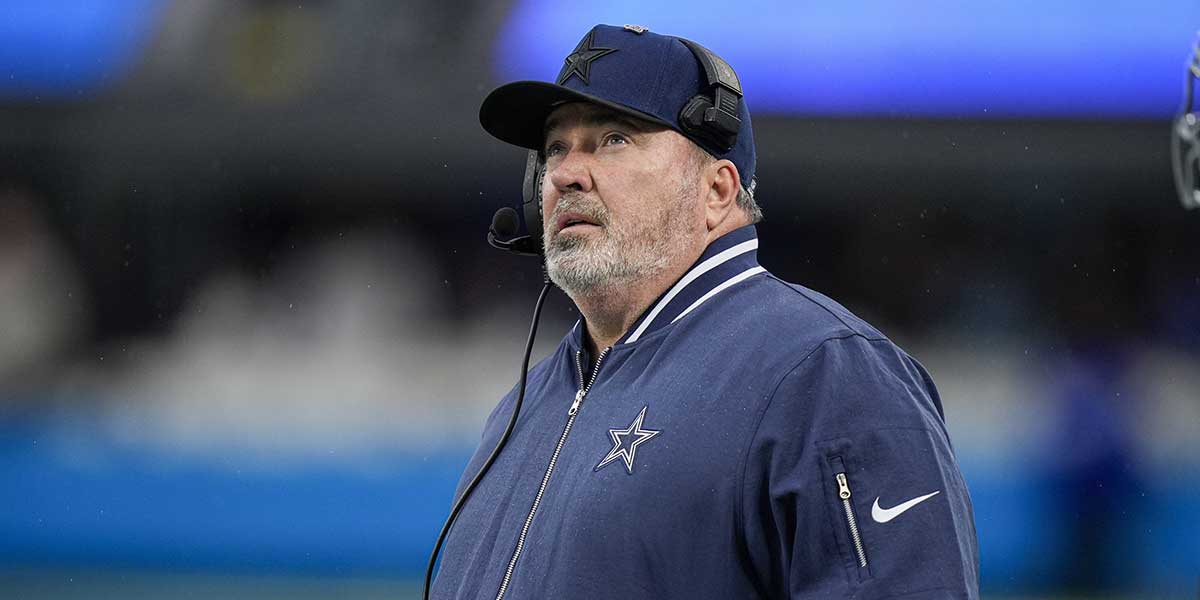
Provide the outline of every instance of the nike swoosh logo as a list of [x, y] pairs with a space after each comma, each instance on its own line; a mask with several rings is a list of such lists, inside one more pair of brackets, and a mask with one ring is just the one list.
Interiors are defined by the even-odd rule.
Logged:
[[891, 508], [885, 509], [880, 507], [879, 502], [879, 497], [876, 498], [872, 507], [871, 515], [874, 520], [879, 523], [887, 523], [918, 504], [940, 493], [940, 490], [925, 495], [914, 498]]

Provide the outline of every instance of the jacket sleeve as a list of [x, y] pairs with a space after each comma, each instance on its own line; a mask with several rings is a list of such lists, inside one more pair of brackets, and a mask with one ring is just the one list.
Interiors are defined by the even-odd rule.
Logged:
[[741, 512], [748, 568], [767, 598], [978, 598], [978, 552], [971, 502], [946, 432], [936, 388], [922, 367], [886, 339], [868, 339], [856, 334], [824, 341], [781, 379], [767, 402], [746, 452]]

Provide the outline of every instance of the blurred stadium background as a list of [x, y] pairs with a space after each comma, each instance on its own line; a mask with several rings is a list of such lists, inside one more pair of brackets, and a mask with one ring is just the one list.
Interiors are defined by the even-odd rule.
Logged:
[[[513, 384], [539, 276], [536, 264], [490, 250], [482, 236], [496, 207], [518, 202], [524, 152], [492, 140], [477, 125], [478, 102], [498, 81], [553, 77], [563, 57], [594, 22], [634, 23], [700, 40], [740, 69], [759, 142], [762, 263], [784, 277], [830, 294], [876, 324], [925, 363], [941, 387], [950, 431], [975, 500], [985, 597], [1196, 597], [1200, 592], [1200, 212], [1185, 213], [1172, 192], [1167, 142], [1200, 12], [1192, 0], [1019, 2], [640, 2], [229, 0], [0, 0], [0, 597], [29, 597], [412, 598], [456, 481], [492, 403]], [[560, 294], [545, 311], [539, 352], [546, 352], [576, 316]]]

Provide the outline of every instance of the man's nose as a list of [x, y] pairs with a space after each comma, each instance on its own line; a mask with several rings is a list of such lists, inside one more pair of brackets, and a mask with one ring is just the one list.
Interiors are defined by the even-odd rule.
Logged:
[[549, 171], [549, 179], [557, 191], [562, 194], [572, 191], [589, 192], [592, 188], [592, 182], [590, 166], [590, 155], [586, 152], [572, 149], [555, 161]]

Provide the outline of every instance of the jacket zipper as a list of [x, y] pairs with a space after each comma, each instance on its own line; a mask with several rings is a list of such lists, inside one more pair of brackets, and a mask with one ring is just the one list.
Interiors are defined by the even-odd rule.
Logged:
[[559, 454], [572, 427], [581, 404], [596, 379], [601, 363], [611, 347], [602, 350], [599, 354], [595, 365], [588, 381], [584, 382], [581, 356], [583, 351], [577, 351], [576, 358], [577, 371], [579, 375], [580, 387], [568, 410], [568, 420], [552, 455], [548, 466], [519, 536], [517, 545], [511, 558], [495, 600], [502, 600], [509, 586], [517, 561], [523, 550], [527, 535], [556, 463]]
[[867, 568], [867, 559], [864, 547], [851, 501], [851, 492], [845, 472], [840, 472], [835, 475], [839, 491], [839, 496], [842, 502], [845, 516], [858, 559], [859, 568]]

